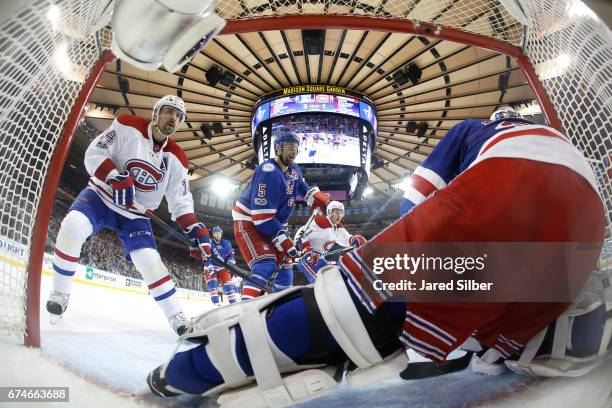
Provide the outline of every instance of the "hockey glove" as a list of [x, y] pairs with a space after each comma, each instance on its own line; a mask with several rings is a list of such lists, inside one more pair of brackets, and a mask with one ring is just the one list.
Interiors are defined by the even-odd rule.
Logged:
[[108, 178], [107, 183], [112, 187], [113, 193], [113, 200], [116, 205], [127, 208], [131, 208], [133, 205], [135, 192], [134, 181], [128, 171], [126, 171], [114, 176]]
[[324, 213], [327, 205], [331, 200], [329, 195], [320, 191], [318, 187], [310, 187], [306, 193], [305, 198], [306, 202], [308, 206], [311, 210], [320, 209]]
[[[197, 245], [200, 253], [200, 258], [204, 263], [211, 255], [211, 247], [210, 242], [209, 233], [204, 224], [200, 223], [195, 223], [186, 228], [185, 231], [186, 235]], [[191, 254], [194, 256], [195, 255], [192, 250]]]
[[302, 253], [302, 261], [310, 265], [315, 265], [318, 261], [318, 256], [313, 250], [311, 246], [310, 242], [307, 241], [300, 249]]
[[300, 254], [294, 243], [288, 236], [288, 231], [283, 229], [282, 229], [273, 237], [272, 242], [278, 251], [285, 254], [290, 257], [298, 257]]
[[359, 248], [367, 242], [367, 241], [363, 236], [359, 235], [354, 235], [350, 237], [349, 241], [350, 245], [354, 246], [355, 248]]

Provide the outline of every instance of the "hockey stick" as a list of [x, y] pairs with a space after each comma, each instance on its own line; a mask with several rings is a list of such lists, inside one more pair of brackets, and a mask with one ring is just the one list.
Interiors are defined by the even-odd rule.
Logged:
[[400, 377], [405, 380], [410, 380], [427, 378], [439, 376], [463, 370], [468, 366], [474, 353], [472, 352], [467, 352], [464, 356], [438, 364], [430, 361], [426, 362], [419, 362], [409, 363], [405, 369], [400, 373]]
[[[182, 232], [178, 231], [156, 215], [152, 211], [147, 209], [138, 203], [134, 202], [133, 208], [137, 211], [146, 216], [154, 222], [161, 228], [176, 238], [182, 243], [191, 248], [199, 248], [203, 260], [207, 255], [202, 253], [204, 251]], [[235, 265], [226, 262], [216, 256], [211, 254], [210, 258], [213, 263], [227, 269], [232, 273], [241, 277], [258, 288], [267, 292], [271, 291], [264, 286], [253, 281], [250, 279], [251, 273]], [[176, 277], [182, 280], [182, 278], [171, 272]]]
[[[299, 231], [294, 238], [293, 242], [296, 243], [301, 239], [308, 228], [313, 221], [316, 216], [320, 214], [320, 208], [315, 208], [303, 228]], [[283, 268], [284, 264], [289, 257], [288, 255], [285, 255], [282, 260], [279, 267], [271, 276], [268, 280], [265, 286], [270, 293], [275, 281], [278, 275]]]
[[327, 253], [319, 253], [321, 257], [325, 259], [326, 257], [331, 256], [338, 255], [340, 256], [351, 251], [356, 249], [356, 247], [354, 246], [350, 246], [348, 247], [338, 248], [338, 249], [326, 252]]

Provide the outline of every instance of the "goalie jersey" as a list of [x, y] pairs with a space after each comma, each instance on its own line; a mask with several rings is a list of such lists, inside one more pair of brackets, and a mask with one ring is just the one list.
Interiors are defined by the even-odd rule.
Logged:
[[253, 223], [258, 232], [267, 237], [272, 237], [284, 227], [293, 211], [295, 204], [296, 197], [305, 195], [309, 187], [303, 178], [300, 168], [296, 165], [289, 167], [286, 172], [282, 171], [274, 159], [268, 159], [257, 167], [248, 185], [236, 202], [232, 212], [233, 221], [248, 221]]
[[188, 182], [188, 160], [182, 149], [168, 137], [160, 149], [155, 147], [150, 122], [145, 119], [131, 115], [122, 115], [115, 119], [110, 127], [92, 141], [85, 154], [85, 166], [90, 176], [89, 188], [94, 190], [108, 207], [120, 214], [132, 219], [142, 217], [114, 204], [110, 187], [106, 183], [107, 178], [119, 172], [128, 171], [134, 180], [135, 192], [135, 201], [150, 210], [157, 209], [165, 195], [172, 218], [183, 227], [181, 220], [193, 219], [194, 205]]
[[402, 216], [439, 189], [443, 188], [463, 171], [488, 157], [508, 157], [523, 158], [553, 164], [561, 164], [574, 169], [583, 176], [597, 189], [590, 170], [584, 165], [584, 161], [575, 151], [571, 151], [568, 146], [561, 144], [564, 149], [558, 150], [553, 139], [567, 140], [565, 136], [549, 127], [535, 124], [521, 118], [507, 118], [495, 121], [465, 120], [451, 128], [422, 164], [416, 168], [411, 178], [411, 184], [406, 190], [400, 205], [400, 215]]

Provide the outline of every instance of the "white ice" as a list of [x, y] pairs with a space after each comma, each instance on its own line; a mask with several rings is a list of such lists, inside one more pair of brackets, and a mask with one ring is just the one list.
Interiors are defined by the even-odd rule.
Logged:
[[[69, 309], [56, 326], [49, 325], [45, 310], [41, 310], [42, 346], [40, 350], [24, 348], [16, 338], [0, 337], [0, 386], [70, 386], [70, 403], [48, 404], [44, 406], [73, 407], [190, 406], [215, 406], [215, 398], [183, 397], [173, 400], [165, 400], [149, 395], [131, 396], [135, 392], [144, 390], [146, 374], [168, 358], [176, 345], [176, 337], [170, 329], [164, 316], [149, 296], [106, 289], [74, 282]], [[398, 378], [356, 391], [347, 389], [344, 385], [334, 394], [303, 404], [304, 407], [405, 407], [453, 407], [476, 406], [536, 408], [534, 407], [612, 407], [612, 361], [586, 376], [576, 379], [534, 379], [508, 374], [497, 377], [485, 377], [472, 374], [469, 370], [444, 376], [421, 380], [405, 381]], [[187, 314], [194, 315], [212, 307], [210, 302], [183, 300]], [[48, 293], [50, 278], [43, 276], [41, 308]], [[38, 403], [10, 404], [17, 407], [42, 406]]]

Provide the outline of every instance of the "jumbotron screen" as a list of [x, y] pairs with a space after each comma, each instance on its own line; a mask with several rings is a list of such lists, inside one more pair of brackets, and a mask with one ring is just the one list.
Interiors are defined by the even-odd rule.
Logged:
[[[360, 167], [369, 172], [372, 151], [374, 144], [377, 127], [376, 112], [371, 101], [364, 96], [352, 91], [340, 88], [329, 90], [324, 86], [306, 86], [294, 93], [294, 88], [288, 88], [263, 97], [256, 104], [252, 118], [252, 134], [259, 162], [274, 157], [274, 140], [281, 134], [291, 132], [300, 138], [300, 148], [296, 162], [300, 164], [324, 164]], [[324, 92], [307, 92], [311, 90], [321, 90]]]
[[[271, 125], [272, 147], [277, 137], [288, 132], [295, 134], [300, 140], [300, 146], [296, 162], [300, 164], [334, 164], [360, 167], [360, 147], [359, 140], [361, 123], [356, 118], [322, 113], [290, 115], [281, 118], [273, 119]], [[275, 157], [273, 148], [270, 152], [270, 158]]]

